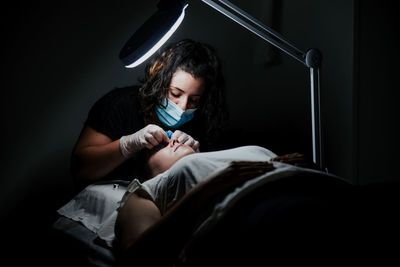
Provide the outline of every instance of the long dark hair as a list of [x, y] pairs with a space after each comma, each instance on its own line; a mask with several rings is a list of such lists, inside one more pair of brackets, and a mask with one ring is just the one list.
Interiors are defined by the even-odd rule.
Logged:
[[167, 46], [146, 66], [144, 78], [139, 80], [142, 84], [139, 95], [141, 99], [141, 110], [146, 121], [152, 121], [155, 117], [155, 107], [161, 104], [162, 99], [167, 97], [169, 86], [173, 75], [177, 69], [181, 69], [196, 78], [203, 78], [205, 82], [205, 90], [201, 98], [196, 115], [200, 117], [200, 121], [204, 130], [205, 137], [211, 144], [213, 138], [217, 138], [228, 117], [225, 99], [225, 83], [221, 68], [221, 64], [215, 49], [210, 45], [189, 39], [185, 39], [175, 43], [171, 44]]

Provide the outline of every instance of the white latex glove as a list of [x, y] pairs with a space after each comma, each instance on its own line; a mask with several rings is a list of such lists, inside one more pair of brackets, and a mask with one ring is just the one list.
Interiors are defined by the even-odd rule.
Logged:
[[189, 135], [179, 130], [176, 130], [172, 135], [170, 140], [176, 140], [180, 143], [191, 146], [196, 152], [199, 152], [199, 148], [200, 144], [199, 142]]
[[124, 157], [129, 158], [134, 153], [146, 147], [146, 148], [151, 149], [161, 144], [168, 143], [169, 141], [168, 137], [164, 130], [160, 127], [154, 124], [150, 124], [133, 134], [120, 137], [120, 151]]

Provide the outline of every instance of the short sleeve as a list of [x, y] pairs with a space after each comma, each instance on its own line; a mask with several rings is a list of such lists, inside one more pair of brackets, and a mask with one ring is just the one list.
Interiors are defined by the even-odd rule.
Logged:
[[144, 127], [143, 121], [139, 114], [138, 87], [126, 87], [124, 88], [117, 88], [111, 91], [99, 99], [92, 107], [89, 112], [85, 125], [90, 127], [97, 131], [102, 133], [114, 140], [118, 140], [121, 136], [130, 134]]

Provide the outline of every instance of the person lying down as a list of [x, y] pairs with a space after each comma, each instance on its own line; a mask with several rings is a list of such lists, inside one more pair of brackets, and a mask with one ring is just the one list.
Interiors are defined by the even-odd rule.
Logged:
[[168, 145], [150, 155], [148, 159], [147, 174], [149, 179], [142, 183], [135, 179], [130, 184], [122, 199], [115, 225], [115, 244], [121, 252], [122, 258], [128, 262], [131, 256], [137, 265], [140, 257], [147, 263], [152, 252], [156, 252], [158, 256], [162, 258], [164, 263], [168, 261], [168, 257], [179, 251], [172, 251], [179, 248], [187, 234], [191, 232], [202, 208], [210, 201], [222, 193], [230, 191], [245, 181], [275, 169], [271, 161], [281, 161], [303, 166], [306, 162], [301, 154], [294, 154], [279, 156], [265, 148], [257, 146], [246, 146], [213, 152], [197, 153], [190, 147], [172, 140]]

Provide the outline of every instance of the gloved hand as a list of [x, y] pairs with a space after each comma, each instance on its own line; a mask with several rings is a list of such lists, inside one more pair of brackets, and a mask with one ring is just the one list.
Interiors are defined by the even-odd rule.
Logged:
[[176, 140], [180, 143], [191, 146], [196, 152], [199, 152], [199, 148], [200, 144], [199, 142], [189, 135], [179, 130], [176, 130], [171, 137], [170, 141], [171, 140]]
[[161, 144], [169, 142], [168, 136], [162, 128], [154, 124], [150, 124], [133, 134], [120, 137], [120, 151], [124, 157], [129, 158], [134, 153], [146, 147], [146, 148], [151, 149]]

